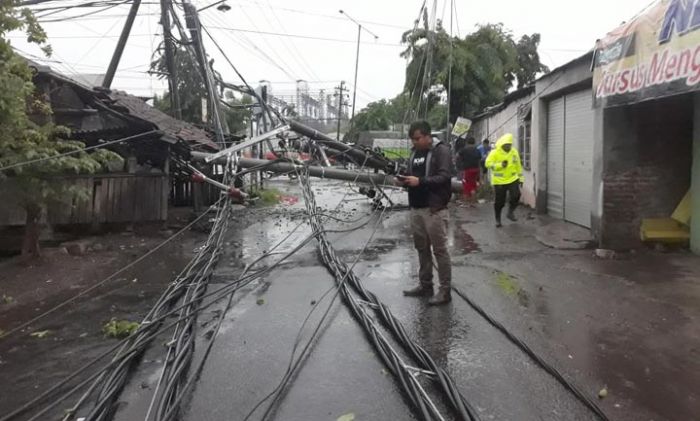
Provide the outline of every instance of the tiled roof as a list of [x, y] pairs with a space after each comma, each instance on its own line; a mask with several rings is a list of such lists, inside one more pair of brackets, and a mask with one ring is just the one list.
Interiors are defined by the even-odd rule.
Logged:
[[[213, 141], [214, 137], [206, 131], [186, 122], [174, 118], [149, 105], [142, 98], [121, 91], [90, 87], [81, 81], [73, 79], [55, 71], [51, 67], [29, 59], [25, 58], [30, 66], [35, 69], [38, 74], [47, 76], [61, 81], [68, 84], [81, 91], [86, 95], [90, 95], [95, 101], [127, 117], [131, 117], [132, 123], [141, 121], [154, 125], [171, 138], [180, 140], [187, 144], [193, 149], [219, 150], [219, 146]], [[83, 132], [98, 132], [102, 130], [109, 130], [121, 127], [117, 121], [108, 121], [110, 116], [106, 116], [83, 122], [84, 126], [77, 129]], [[114, 114], [111, 119], [119, 118], [118, 114]], [[129, 124], [129, 120], [120, 124]]]
[[126, 93], [127, 92], [111, 90], [105, 92], [118, 108], [124, 108], [124, 111], [117, 109], [117, 111], [127, 112], [132, 116], [145, 120], [155, 125], [160, 130], [171, 136], [190, 144], [193, 148], [197, 146], [204, 148], [218, 150], [218, 146], [212, 139], [211, 135], [204, 130], [184, 121], [178, 120], [151, 106], [140, 98]]

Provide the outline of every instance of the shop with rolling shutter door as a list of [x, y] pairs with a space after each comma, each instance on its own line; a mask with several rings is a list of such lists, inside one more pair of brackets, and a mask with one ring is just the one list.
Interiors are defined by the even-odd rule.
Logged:
[[549, 215], [589, 228], [591, 227], [591, 218], [592, 186], [593, 182], [594, 116], [592, 105], [592, 94], [590, 90], [583, 90], [550, 100], [548, 107], [547, 120], [547, 211]]

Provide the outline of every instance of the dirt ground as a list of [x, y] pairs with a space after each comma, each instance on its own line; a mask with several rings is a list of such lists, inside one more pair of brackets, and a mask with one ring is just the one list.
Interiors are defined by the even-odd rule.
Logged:
[[[196, 248], [207, 237], [204, 232], [190, 229], [185, 231], [153, 254], [100, 287], [45, 318], [15, 333], [0, 339], [0, 371], [3, 381], [0, 387], [0, 414], [4, 414], [18, 407], [80, 366], [84, 361], [101, 353], [115, 344], [116, 339], [105, 338], [101, 327], [113, 318], [119, 320], [140, 321], [166, 286], [191, 258]], [[101, 281], [153, 249], [186, 225], [192, 214], [191, 209], [176, 209], [172, 213], [166, 230], [160, 225], [134, 227], [133, 232], [114, 232], [80, 239], [89, 247], [83, 256], [72, 256], [62, 247], [44, 248], [44, 257], [27, 265], [18, 257], [0, 259], [0, 331], [8, 332]], [[42, 337], [32, 336], [32, 333], [46, 333]]]

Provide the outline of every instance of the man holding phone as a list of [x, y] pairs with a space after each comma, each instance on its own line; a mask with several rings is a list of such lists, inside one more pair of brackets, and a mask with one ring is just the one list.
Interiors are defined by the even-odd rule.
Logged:
[[[404, 296], [417, 297], [432, 297], [429, 301], [429, 305], [443, 305], [451, 302], [451, 263], [447, 243], [448, 206], [452, 193], [451, 189], [452, 159], [450, 146], [432, 138], [430, 125], [424, 121], [416, 121], [409, 127], [409, 136], [414, 147], [409, 159], [407, 174], [396, 176], [396, 184], [408, 188], [408, 194], [412, 232], [415, 246], [419, 256], [419, 287], [404, 291]], [[438, 292], [433, 296], [433, 254], [436, 260], [439, 282]]]

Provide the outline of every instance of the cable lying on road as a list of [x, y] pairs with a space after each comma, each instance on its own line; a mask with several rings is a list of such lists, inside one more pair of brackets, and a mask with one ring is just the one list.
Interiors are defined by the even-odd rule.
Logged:
[[[194, 321], [191, 314], [192, 306], [205, 291], [206, 285], [220, 254], [221, 246], [228, 222], [231, 208], [228, 200], [219, 209], [215, 222], [208, 240], [188, 266], [183, 276], [179, 277], [162, 295], [142, 323], [150, 328], [154, 319], [168, 311], [172, 305], [184, 295], [185, 306], [181, 311], [181, 317], [186, 325], [183, 329], [175, 328], [180, 332], [179, 341], [172, 345], [176, 350], [186, 354], [182, 349], [191, 350], [191, 345], [186, 342], [187, 333], [191, 333], [191, 325]], [[119, 360], [117, 364], [100, 375], [81, 397], [70, 412], [75, 413], [90, 397], [94, 402], [91, 409], [85, 417], [87, 421], [100, 421], [110, 419], [115, 409], [115, 404], [127, 380], [130, 369], [151, 341], [143, 339], [153, 337], [147, 329], [139, 329], [113, 358], [113, 362]], [[95, 390], [100, 390], [95, 397], [91, 396]]]
[[[410, 338], [401, 324], [384, 304], [380, 302], [374, 294], [364, 288], [360, 280], [346, 264], [340, 260], [324, 234], [321, 232], [318, 237], [321, 258], [340, 286], [341, 294], [353, 315], [365, 329], [368, 336], [385, 363], [397, 379], [406, 396], [414, 405], [424, 420], [443, 419], [436, 407], [418, 381], [415, 370], [406, 365], [379, 330], [360, 302], [352, 295], [345, 281], [352, 287], [362, 300], [375, 309], [384, 325], [417, 363], [420, 371], [434, 374], [434, 382], [445, 394], [457, 416], [463, 420], [479, 420], [476, 411], [461, 394], [445, 370], [439, 367], [425, 350]], [[317, 207], [307, 174], [301, 174], [300, 181], [311, 226], [316, 230], [322, 231], [321, 223], [318, 217], [313, 215]]]
[[[260, 420], [267, 420], [273, 416], [289, 385], [311, 352], [311, 345], [317, 340], [335, 302], [346, 282], [348, 271], [345, 276], [325, 292], [312, 307], [302, 323], [293, 345], [287, 368], [276, 387], [264, 397], [248, 412], [243, 421], [249, 420], [266, 401], [271, 400]], [[351, 270], [357, 264], [371, 242], [384, 214], [389, 208], [375, 208], [364, 223], [357, 227], [349, 229], [332, 231], [324, 229], [323, 233], [344, 232], [351, 232], [366, 226], [370, 221], [375, 220], [375, 226], [372, 233], [356, 256], [350, 267]], [[310, 318], [334, 289], [335, 291], [326, 309], [307, 340], [300, 353], [295, 355], [300, 345], [303, 332]], [[327, 213], [315, 212], [308, 214], [314, 218], [329, 217]], [[333, 217], [331, 219], [345, 223], [352, 223], [357, 222], [363, 218], [352, 220], [345, 220]], [[338, 211], [347, 196], [347, 192], [341, 199], [334, 211]]]
[[[150, 320], [150, 323], [144, 324], [131, 336], [120, 341], [112, 347], [65, 377], [56, 384], [21, 407], [2, 417], [0, 421], [7, 421], [12, 420], [31, 409], [39, 409], [43, 411], [32, 418], [37, 419], [64, 400], [68, 398], [104, 372], [121, 363], [124, 359], [129, 358], [131, 354], [123, 354], [120, 358], [116, 358], [97, 370], [86, 379], [60, 397], [55, 399], [46, 408], [38, 408], [39, 404], [64, 390], [70, 382], [108, 356], [114, 353], [132, 340], [134, 335], [143, 330], [147, 331], [148, 336], [143, 336], [141, 342], [145, 345], [154, 338], [181, 323], [186, 318], [179, 318], [163, 326], [158, 326], [168, 318], [178, 313], [190, 303], [184, 303], [157, 317]], [[202, 299], [211, 298], [212, 301], [199, 307], [198, 312], [204, 311], [232, 293], [248, 285], [274, 269], [315, 238], [315, 235], [310, 235], [292, 250], [268, 267], [242, 277], [237, 282], [233, 282], [204, 295]]]
[[[0, 421], [16, 420], [18, 416], [31, 410], [40, 411], [29, 419], [40, 419], [52, 409], [84, 388], [91, 382], [131, 358], [135, 354], [146, 348], [152, 340], [185, 321], [188, 317], [180, 317], [179, 313], [191, 303], [184, 302], [171, 309], [149, 319], [149, 323], [142, 324], [138, 331], [131, 336], [120, 341], [112, 347], [66, 376], [60, 381], [19, 408], [1, 417]], [[196, 312], [200, 313], [226, 298], [282, 265], [290, 258], [310, 242], [316, 238], [317, 233], [312, 233], [301, 240], [291, 249], [267, 267], [251, 272], [252, 266], [264, 258], [271, 256], [273, 251], [282, 245], [305, 222], [301, 222], [291, 231], [290, 235], [282, 239], [279, 243], [253, 262], [246, 272], [242, 273], [238, 279], [203, 295], [200, 300], [211, 300], [197, 307]], [[196, 257], [175, 279], [164, 295], [169, 295], [178, 289], [188, 288], [189, 284], [177, 281], [196, 271]], [[131, 352], [123, 352], [120, 357], [114, 357], [105, 365], [96, 367], [99, 362], [123, 348], [127, 343], [131, 343], [137, 333], [142, 335], [139, 341], [135, 342]], [[372, 220], [371, 216], [361, 224], [345, 229], [326, 230], [327, 233], [346, 233], [356, 231], [366, 226]], [[73, 386], [74, 381], [94, 367], [89, 376]], [[178, 314], [178, 318], [163, 325], [164, 320]], [[76, 413], [79, 408], [77, 404], [67, 413]], [[345, 223], [352, 223], [360, 220], [344, 220]], [[156, 306], [160, 305], [164, 300], [159, 300]]]
[[0, 338], [6, 338], [22, 330], [36, 322], [45, 318], [71, 303], [95, 290], [113, 280], [118, 276], [142, 261], [146, 259], [186, 231], [192, 227], [209, 214], [211, 210], [216, 208], [220, 204], [221, 200], [219, 200], [191, 222], [135, 260], [124, 266], [104, 279], [89, 287], [81, 291], [75, 295], [62, 302], [16, 327], [6, 332], [0, 333]]
[[570, 392], [585, 406], [589, 409], [603, 421], [609, 421], [609, 419], [598, 405], [573, 384], [564, 378], [560, 372], [541, 358], [524, 342], [518, 338], [499, 322], [493, 318], [481, 307], [472, 300], [463, 292], [460, 289], [453, 287], [453, 291], [459, 296], [480, 315], [489, 323], [503, 334], [514, 344], [533, 360], [539, 366], [557, 380], [566, 390]]

